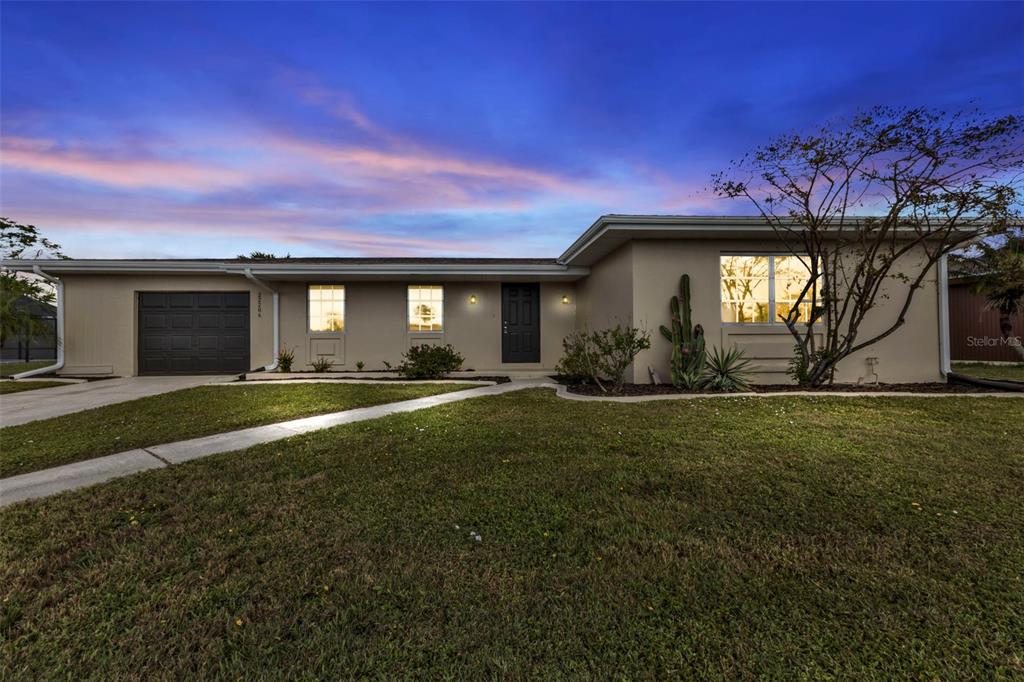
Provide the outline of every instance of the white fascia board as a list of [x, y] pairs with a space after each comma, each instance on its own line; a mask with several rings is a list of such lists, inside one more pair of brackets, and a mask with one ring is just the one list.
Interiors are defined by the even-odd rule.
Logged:
[[569, 264], [610, 232], [615, 231], [627, 232], [642, 230], [647, 232], [684, 235], [720, 231], [735, 233], [742, 231], [753, 236], [774, 233], [774, 228], [765, 222], [763, 218], [751, 217], [678, 217], [656, 216], [602, 216], [559, 256], [558, 262]]
[[30, 272], [38, 264], [53, 272], [72, 274], [221, 274], [244, 275], [247, 270], [264, 277], [283, 276], [392, 276], [398, 278], [405, 276], [449, 275], [489, 277], [522, 277], [526, 276], [572, 278], [582, 277], [589, 273], [589, 268], [568, 266], [560, 264], [369, 264], [264, 263], [254, 262], [231, 263], [202, 261], [159, 261], [61, 260], [50, 259], [46, 260], [0, 260], [0, 267], [13, 271]]
[[[608, 215], [601, 217], [576, 240], [557, 260], [568, 265], [582, 256], [601, 240], [618, 238], [625, 242], [637, 233], [642, 233], [645, 239], [674, 236], [684, 238], [705, 237], [753, 238], [774, 237], [779, 230], [760, 216], [648, 216]], [[852, 227], [872, 217], [870, 216], [850, 216], [844, 219]]]

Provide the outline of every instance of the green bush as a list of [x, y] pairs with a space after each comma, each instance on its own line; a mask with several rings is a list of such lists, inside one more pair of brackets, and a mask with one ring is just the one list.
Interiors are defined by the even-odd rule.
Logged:
[[320, 357], [311, 363], [314, 372], [321, 373], [329, 371], [333, 365], [333, 361], [326, 357]]
[[715, 346], [713, 351], [709, 354], [703, 383], [703, 387], [716, 391], [730, 392], [750, 390], [750, 371], [751, 361], [745, 357], [741, 349], [734, 347], [724, 350]]
[[422, 345], [412, 346], [403, 356], [403, 362], [393, 369], [406, 378], [421, 379], [435, 379], [442, 378], [451, 372], [460, 370], [465, 358], [449, 344], [444, 346], [438, 345]]
[[294, 361], [294, 349], [280, 349], [277, 357], [278, 365], [278, 371], [283, 372], [291, 372]]
[[650, 338], [647, 331], [617, 324], [614, 328], [591, 332], [586, 330], [572, 333], [563, 340], [564, 355], [555, 368], [559, 374], [572, 379], [591, 381], [597, 384], [602, 391], [616, 393], [621, 392], [625, 379], [624, 372], [640, 351], [650, 348]]

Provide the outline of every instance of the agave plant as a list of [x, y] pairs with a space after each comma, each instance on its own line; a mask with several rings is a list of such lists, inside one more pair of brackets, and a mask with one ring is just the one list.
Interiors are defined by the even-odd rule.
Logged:
[[715, 347], [712, 352], [708, 355], [704, 377], [704, 387], [715, 391], [732, 392], [750, 390], [751, 361], [745, 357], [743, 350], [736, 347], [725, 349]]

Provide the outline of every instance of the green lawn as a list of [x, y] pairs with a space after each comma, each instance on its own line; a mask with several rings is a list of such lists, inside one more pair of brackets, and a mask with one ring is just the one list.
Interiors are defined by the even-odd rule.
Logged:
[[68, 385], [64, 382], [52, 381], [0, 381], [0, 395], [16, 393], [57, 386]]
[[994, 679], [1024, 676], [1024, 451], [1024, 400], [990, 398], [745, 398], [622, 404], [568, 402], [538, 390], [479, 399], [332, 429], [151, 472], [0, 511], [0, 678], [471, 678], [747, 678]]
[[26, 371], [54, 364], [53, 360], [12, 363], [4, 363], [0, 364], [0, 377], [8, 377]]
[[123, 451], [307, 416], [398, 401], [473, 387], [465, 384], [334, 384], [322, 383], [263, 385], [255, 384], [244, 386], [204, 386], [172, 392], [67, 415], [0, 429], [0, 478]]
[[1008, 379], [1020, 381], [1024, 381], [1024, 363], [1020, 363], [1008, 365], [993, 365], [981, 363], [952, 363], [952, 370], [954, 372], [976, 377], [994, 379]]

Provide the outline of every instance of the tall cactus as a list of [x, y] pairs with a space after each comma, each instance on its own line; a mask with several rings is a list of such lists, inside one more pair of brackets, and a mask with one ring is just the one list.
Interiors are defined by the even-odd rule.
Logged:
[[680, 279], [679, 296], [673, 296], [670, 301], [671, 327], [660, 326], [660, 333], [672, 343], [671, 368], [671, 377], [673, 385], [679, 388], [690, 389], [699, 387], [704, 371], [706, 357], [704, 333], [701, 325], [692, 325], [692, 317], [689, 275], [683, 274]]

